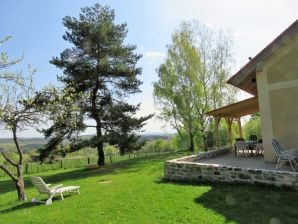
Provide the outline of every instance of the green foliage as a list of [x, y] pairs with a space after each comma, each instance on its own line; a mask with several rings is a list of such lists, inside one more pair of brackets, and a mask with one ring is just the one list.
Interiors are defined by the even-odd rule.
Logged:
[[174, 151], [187, 150], [189, 149], [189, 136], [184, 132], [183, 131], [180, 135], [178, 134], [174, 136], [171, 140], [173, 147], [176, 150]]
[[249, 136], [252, 135], [257, 135], [258, 139], [262, 138], [261, 125], [261, 119], [259, 114], [255, 114], [251, 116], [249, 120], [244, 126], [243, 128], [244, 132], [245, 139], [249, 139]]
[[[219, 124], [218, 131], [218, 140], [219, 140], [218, 144], [220, 144], [217, 146], [226, 146], [230, 144], [229, 141], [228, 125], [224, 119], [221, 119]], [[214, 120], [212, 119], [209, 124], [208, 130], [210, 130], [206, 133], [210, 133], [212, 140], [211, 139], [209, 140], [213, 142], [213, 146], [215, 146], [216, 141], [216, 137]], [[232, 141], [239, 137], [239, 129], [237, 123], [233, 122], [232, 125], [231, 129], [232, 133]]]
[[225, 84], [226, 80], [230, 73], [231, 61], [232, 61], [231, 50], [231, 39], [222, 32], [216, 33], [210, 30], [206, 27], [196, 22], [192, 23], [185, 23], [172, 35], [172, 44], [168, 46], [168, 51], [166, 60], [157, 70], [159, 79], [154, 85], [154, 94], [157, 104], [162, 112], [158, 117], [170, 123], [172, 127], [176, 129], [182, 139], [183, 137], [182, 131], [188, 136], [188, 148], [193, 151], [196, 144], [195, 139], [198, 138], [199, 145], [205, 145], [202, 147], [206, 148], [203, 138], [209, 121], [204, 113], [235, 100], [235, 90]]
[[106, 155], [115, 154], [119, 153], [119, 149], [116, 147], [112, 145], [107, 145], [104, 147], [104, 151]]
[[167, 152], [176, 150], [174, 148], [174, 147], [173, 143], [171, 139], [155, 139], [157, 140], [153, 140], [146, 142], [146, 144], [142, 147], [142, 151], [145, 152]]

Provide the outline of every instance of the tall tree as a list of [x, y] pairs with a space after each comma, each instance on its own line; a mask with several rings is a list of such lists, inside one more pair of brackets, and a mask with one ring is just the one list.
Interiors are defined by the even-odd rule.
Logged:
[[[205, 114], [206, 112], [223, 104], [234, 100], [235, 95], [235, 91], [226, 85], [225, 81], [230, 73], [230, 66], [232, 61], [231, 50], [231, 40], [221, 32], [215, 33], [197, 22], [190, 23], [184, 22], [181, 26], [172, 36], [172, 44], [168, 46], [168, 51], [166, 61], [157, 69], [159, 80], [154, 83], [154, 93], [157, 104], [161, 111], [160, 118], [168, 122], [177, 130], [178, 134], [182, 136], [182, 132], [186, 132], [189, 139], [189, 150], [194, 151], [194, 138], [198, 136], [204, 137], [206, 129], [208, 124], [208, 120]], [[205, 144], [202, 138], [200, 144]]]
[[[64, 75], [58, 78], [64, 85], [66, 89], [70, 89], [76, 93], [75, 97], [67, 96], [74, 102], [80, 101], [81, 115], [80, 121], [88, 119], [92, 120], [95, 125], [90, 125], [85, 122], [80, 125], [81, 131], [89, 127], [95, 128], [96, 132], [96, 136], [88, 140], [81, 140], [74, 137], [71, 146], [71, 150], [78, 150], [85, 146], [95, 146], [98, 151], [98, 165], [104, 165], [104, 155], [103, 146], [104, 142], [110, 142], [117, 143], [122, 151], [129, 151], [131, 146], [135, 146], [136, 138], [136, 132], [142, 129], [145, 123], [152, 115], [136, 118], [135, 115], [141, 104], [131, 105], [126, 101], [127, 97], [140, 92], [139, 86], [142, 82], [136, 77], [141, 74], [141, 70], [136, 65], [141, 56], [135, 53], [136, 46], [132, 45], [128, 45], [124, 43], [127, 32], [126, 24], [114, 24], [115, 16], [114, 11], [107, 6], [102, 6], [96, 3], [94, 6], [82, 8], [78, 19], [73, 17], [66, 16], [62, 21], [67, 30], [63, 38], [74, 46], [63, 51], [60, 56], [52, 59], [51, 63], [62, 69], [63, 69]], [[54, 128], [50, 128], [53, 141], [57, 141], [59, 136], [63, 135], [59, 126]], [[56, 147], [48, 147], [42, 151], [52, 151]]]

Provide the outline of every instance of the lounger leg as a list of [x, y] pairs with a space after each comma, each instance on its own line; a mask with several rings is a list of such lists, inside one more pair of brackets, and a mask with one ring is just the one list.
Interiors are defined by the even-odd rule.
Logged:
[[275, 169], [279, 169], [282, 165], [283, 163], [283, 161], [279, 159], [281, 158], [278, 158]]
[[60, 195], [62, 200], [64, 200], [63, 194], [61, 190], [60, 192]]
[[52, 198], [54, 197], [55, 193], [48, 195], [50, 196], [46, 202], [46, 205], [48, 205], [52, 204]]
[[38, 200], [41, 194], [37, 194], [39, 195], [35, 198], [33, 198], [31, 202], [38, 202]]
[[295, 169], [291, 160], [289, 160], [289, 161], [292, 171], [295, 171]]
[[52, 199], [51, 198], [46, 201], [46, 205], [51, 205], [52, 203]]

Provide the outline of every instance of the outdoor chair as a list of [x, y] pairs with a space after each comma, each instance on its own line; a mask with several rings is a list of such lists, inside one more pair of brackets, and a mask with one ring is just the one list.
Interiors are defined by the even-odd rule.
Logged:
[[257, 141], [258, 138], [257, 135], [250, 135], [249, 140], [253, 141]]
[[235, 144], [235, 156], [238, 156], [239, 151], [243, 151], [242, 152], [244, 156], [244, 153], [247, 157], [247, 153], [246, 155], [245, 152], [247, 150], [247, 146], [245, 142], [246, 141], [236, 141]]
[[262, 155], [264, 151], [263, 143], [262, 139], [259, 139], [256, 144], [255, 143], [254, 149], [257, 155]]
[[236, 138], [236, 142], [239, 141], [245, 141], [245, 139], [240, 137], [241, 138]]
[[[32, 199], [32, 202], [46, 203], [44, 204], [48, 205], [52, 204], [52, 199], [56, 194], [60, 194], [61, 199], [64, 200], [63, 193], [64, 192], [68, 192], [70, 193], [75, 192], [80, 195], [79, 188], [80, 190], [80, 186], [73, 186], [63, 187], [63, 184], [60, 184], [56, 186], [50, 188], [51, 184], [46, 184], [41, 177], [32, 177], [30, 178], [33, 184], [36, 188], [39, 193], [37, 197]], [[46, 194], [48, 195], [48, 199], [45, 201], [39, 201], [38, 198], [39, 198], [41, 194]]]
[[273, 139], [272, 142], [273, 149], [276, 155], [277, 159], [276, 167], [274, 168], [279, 169], [283, 164], [284, 163], [289, 162], [289, 163], [291, 167], [292, 171], [296, 171], [296, 170], [298, 167], [298, 165], [295, 159], [298, 155], [297, 154], [298, 151], [295, 149], [290, 150], [286, 150], [281, 146], [277, 140]]

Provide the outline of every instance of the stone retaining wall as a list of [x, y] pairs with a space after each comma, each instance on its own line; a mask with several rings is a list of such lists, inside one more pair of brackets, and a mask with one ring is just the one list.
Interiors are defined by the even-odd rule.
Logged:
[[280, 187], [288, 187], [298, 189], [298, 172], [283, 171], [258, 169], [216, 165], [217, 164], [199, 163], [204, 159], [213, 158], [222, 154], [229, 152], [228, 148], [221, 149], [212, 151], [193, 156], [189, 156], [167, 161], [165, 162], [164, 167], [164, 176], [166, 180], [175, 181], [205, 182], [203, 181], [215, 182], [240, 183], [255, 184], [270, 185]]

